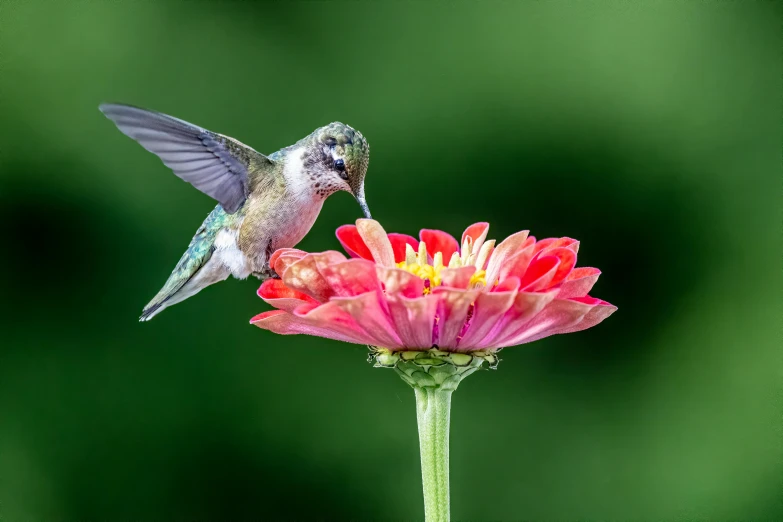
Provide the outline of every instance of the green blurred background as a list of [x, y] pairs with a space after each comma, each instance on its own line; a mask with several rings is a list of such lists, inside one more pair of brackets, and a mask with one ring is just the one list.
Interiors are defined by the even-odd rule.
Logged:
[[[413, 393], [391, 371], [370, 368], [364, 348], [315, 338], [276, 336], [248, 325], [249, 317], [269, 308], [256, 296], [257, 280], [220, 283], [143, 325], [136, 321], [143, 305], [159, 289], [213, 202], [172, 175], [160, 161], [119, 132], [96, 108], [102, 101], [119, 101], [156, 109], [237, 138], [267, 153], [292, 143], [321, 125], [338, 119], [361, 130], [373, 147], [367, 186], [370, 208], [388, 230], [414, 234], [423, 226], [459, 233], [471, 222], [487, 220], [495, 239], [525, 228], [540, 238], [565, 235], [582, 240], [579, 264], [604, 270], [593, 294], [619, 306], [619, 312], [593, 330], [505, 350], [499, 370], [472, 376], [456, 393], [452, 415], [452, 512], [455, 520], [783, 520], [780, 327], [781, 33], [782, 10], [772, 2], [337, 3], [63, 2], [0, 0], [0, 216], [4, 242], [0, 259], [0, 520], [419, 520], [423, 515]], [[334, 229], [359, 217], [359, 208], [347, 193], [330, 198], [302, 249], [336, 249]]]

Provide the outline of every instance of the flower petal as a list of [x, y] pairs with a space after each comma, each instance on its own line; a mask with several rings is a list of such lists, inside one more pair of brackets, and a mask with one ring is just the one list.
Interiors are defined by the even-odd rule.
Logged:
[[331, 303], [327, 303], [316, 308], [303, 316], [299, 316], [280, 310], [265, 312], [252, 318], [250, 322], [259, 327], [282, 335], [303, 334], [317, 336], [357, 344], [369, 344], [373, 339], [363, 332], [347, 314]]
[[379, 282], [376, 273], [376, 266], [373, 262], [363, 259], [350, 259], [345, 261], [334, 264], [319, 267], [319, 270], [324, 279], [330, 287], [333, 295], [343, 297], [357, 295], [370, 291], [375, 291], [380, 290]]
[[616, 311], [617, 307], [599, 299], [588, 297], [583, 298], [569, 299], [564, 300], [556, 299], [537, 317], [526, 327], [526, 331], [510, 341], [502, 344], [506, 346], [532, 342], [548, 336], [579, 331], [595, 326]]
[[483, 338], [479, 341], [474, 341], [475, 347], [479, 349], [492, 348], [498, 348], [506, 345], [501, 343], [501, 340], [515, 336], [554, 299], [556, 291], [542, 292], [520, 292], [516, 294], [512, 305], [505, 314]]
[[289, 266], [307, 255], [307, 253], [297, 249], [278, 249], [270, 258], [268, 265], [281, 277]]
[[580, 267], [573, 270], [562, 284], [557, 297], [562, 299], [586, 296], [595, 284], [601, 272], [598, 269], [589, 267]]
[[388, 238], [391, 244], [394, 256], [394, 262], [398, 263], [406, 260], [406, 245], [411, 245], [414, 251], [418, 251], [419, 245], [419, 241], [411, 236], [405, 234], [393, 233], [389, 233]]
[[444, 264], [448, 264], [453, 254], [459, 250], [459, 246], [456, 239], [448, 233], [439, 230], [422, 229], [419, 234], [420, 240], [426, 243], [427, 250], [432, 257], [436, 253], [441, 251]]
[[478, 254], [478, 253], [486, 238], [488, 233], [489, 223], [485, 222], [479, 222], [468, 227], [463, 233], [460, 245], [465, 243], [466, 238], [470, 237], [472, 246], [471, 249], [471, 254]]
[[518, 292], [516, 288], [505, 291], [484, 292], [478, 296], [474, 304], [474, 313], [469, 325], [458, 344], [458, 351], [468, 351], [476, 348], [488, 336], [495, 326], [512, 306]]
[[511, 334], [498, 339], [498, 347], [513, 346], [533, 341], [556, 333], [561, 329], [566, 329], [579, 323], [593, 306], [572, 300], [555, 299], [538, 314], [520, 328]]
[[496, 246], [489, 260], [486, 277], [487, 284], [490, 288], [498, 278], [501, 268], [511, 256], [513, 256], [524, 244], [530, 231], [521, 231], [510, 236]]
[[414, 298], [422, 296], [424, 288], [424, 281], [419, 277], [407, 271], [401, 269], [385, 267], [376, 265], [375, 267], [377, 278], [381, 283], [386, 295], [400, 294], [410, 298]]
[[[589, 303], [592, 307], [582, 318], [578, 323], [571, 325], [556, 332], [556, 334], [571, 333], [587, 329], [596, 325], [614, 313], [618, 308], [605, 301], [599, 299], [591, 298], [598, 302]], [[587, 301], [581, 301], [584, 303]]]
[[377, 264], [385, 266], [394, 266], [394, 253], [388, 237], [384, 229], [377, 221], [370, 219], [359, 219], [356, 223], [359, 234], [372, 255], [372, 258]]
[[516, 277], [520, 279], [522, 278], [527, 270], [533, 255], [533, 243], [530, 244], [525, 246], [509, 257], [506, 260], [499, 268], [497, 280], [502, 282], [509, 277]]
[[556, 257], [560, 260], [556, 271], [549, 283], [549, 287], [557, 285], [564, 281], [574, 268], [576, 261], [576, 253], [568, 247], [559, 247], [557, 248], [547, 249], [545, 252], [547, 257]]
[[457, 268], [445, 268], [441, 270], [440, 275], [442, 284], [444, 287], [448, 287], [460, 289], [467, 289], [471, 278], [476, 271], [476, 267], [471, 265]]
[[266, 279], [258, 289], [257, 293], [263, 300], [274, 307], [287, 312], [291, 312], [299, 306], [307, 303], [318, 304], [313, 298], [303, 293], [288, 287], [279, 279]]
[[439, 335], [436, 344], [443, 349], [457, 347], [457, 338], [465, 325], [470, 307], [482, 291], [478, 289], [468, 290], [461, 290], [450, 288], [438, 287], [433, 292], [439, 303], [437, 314], [439, 319], [438, 326]]
[[378, 292], [369, 292], [357, 296], [347, 297], [336, 297], [329, 301], [350, 315], [359, 326], [373, 338], [372, 345], [385, 347], [391, 349], [404, 347], [395, 330], [393, 322], [386, 308], [380, 303]]
[[353, 258], [359, 257], [364, 259], [373, 260], [372, 255], [363, 240], [356, 226], [354, 225], [343, 225], [336, 230], [336, 234], [337, 238], [347, 253]]
[[[282, 278], [287, 287], [303, 292], [320, 302], [326, 302], [334, 293], [329, 283], [320, 272], [319, 268], [346, 261], [343, 255], [335, 251], [328, 251], [323, 253], [309, 254], [294, 263], [284, 271]], [[284, 256], [277, 260], [279, 265]]]
[[548, 288], [558, 268], [560, 262], [559, 258], [552, 256], [544, 256], [533, 260], [522, 278], [520, 285], [523, 290], [533, 292], [538, 291], [542, 291]]
[[558, 248], [567, 248], [577, 254], [579, 247], [579, 241], [571, 238], [566, 237], [562, 237], [562, 238], [542, 240], [541, 244], [542, 243], [546, 242], [546, 244], [542, 244], [540, 248], [536, 251], [542, 251], [547, 252], [553, 249]]
[[397, 332], [405, 348], [420, 348], [427, 349], [433, 346], [433, 328], [439, 300], [430, 297], [422, 296], [412, 299], [398, 294], [387, 296], [387, 303]]

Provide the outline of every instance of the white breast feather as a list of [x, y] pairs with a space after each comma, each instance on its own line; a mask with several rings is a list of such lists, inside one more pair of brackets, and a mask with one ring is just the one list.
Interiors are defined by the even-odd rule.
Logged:
[[241, 279], [246, 278], [250, 272], [250, 268], [246, 257], [239, 248], [237, 242], [237, 238], [238, 234], [236, 230], [222, 229], [217, 235], [214, 243], [216, 259], [229, 269], [234, 277]]

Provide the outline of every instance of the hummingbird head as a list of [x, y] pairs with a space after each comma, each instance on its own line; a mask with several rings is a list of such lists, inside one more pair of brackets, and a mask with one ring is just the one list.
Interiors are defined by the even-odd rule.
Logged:
[[361, 133], [349, 126], [338, 122], [334, 122], [313, 132], [314, 144], [310, 163], [317, 173], [316, 182], [316, 189], [323, 198], [339, 190], [350, 192], [360, 205], [365, 216], [370, 219], [371, 215], [365, 199], [364, 182], [369, 160], [369, 145]]

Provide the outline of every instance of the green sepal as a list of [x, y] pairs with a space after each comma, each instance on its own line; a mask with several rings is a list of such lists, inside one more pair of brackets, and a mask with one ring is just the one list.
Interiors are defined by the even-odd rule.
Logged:
[[488, 368], [495, 369], [499, 360], [495, 352], [485, 351], [478, 351], [467, 353], [456, 353], [443, 351], [434, 347], [427, 350], [415, 350], [393, 351], [386, 348], [370, 346], [370, 355], [369, 360], [376, 367], [394, 368], [400, 377], [411, 386], [415, 388], [430, 388], [448, 391], [454, 391], [462, 380], [479, 369], [486, 363]]

